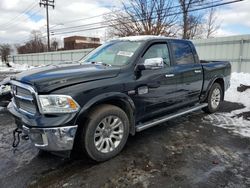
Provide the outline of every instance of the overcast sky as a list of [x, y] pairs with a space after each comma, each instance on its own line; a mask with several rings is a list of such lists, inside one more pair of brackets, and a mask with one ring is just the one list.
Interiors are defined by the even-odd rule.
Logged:
[[[0, 0], [0, 43], [19, 43], [27, 41], [32, 30], [41, 30], [46, 38], [46, 28], [45, 9], [38, 6], [39, 0]], [[102, 21], [102, 17], [97, 17], [90, 19], [71, 22], [74, 20], [98, 15], [109, 12], [111, 8], [120, 6], [120, 0], [56, 0], [56, 6], [54, 10], [50, 7], [50, 24], [51, 30], [66, 27], [80, 25]], [[220, 7], [217, 13], [221, 23], [221, 27], [216, 36], [224, 36], [244, 34], [250, 34], [250, 0], [245, 0], [245, 1], [222, 7]], [[94, 30], [75, 33], [51, 36], [60, 39], [68, 35], [82, 35], [100, 37], [103, 39], [105, 38], [105, 28], [100, 30]], [[22, 15], [22, 13], [29, 8], [29, 11]]]

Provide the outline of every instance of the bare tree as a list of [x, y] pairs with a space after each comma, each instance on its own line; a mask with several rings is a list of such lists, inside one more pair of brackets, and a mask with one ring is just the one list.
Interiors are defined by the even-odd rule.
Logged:
[[171, 14], [176, 11], [172, 6], [174, 1], [170, 0], [154, 0], [150, 1], [146, 0], [126, 0], [128, 1], [123, 0], [123, 6], [124, 12], [118, 11], [113, 11], [113, 13], [105, 17], [105, 19], [110, 27], [110, 31], [109, 35], [123, 37], [121, 36], [140, 35], [156, 35], [175, 36], [177, 31], [176, 28], [177, 18], [177, 14]]
[[21, 46], [17, 45], [16, 47], [19, 54], [31, 53], [35, 53], [44, 52], [47, 50], [47, 47], [42, 39], [43, 39], [42, 34], [40, 31], [37, 31], [35, 30], [31, 32], [31, 39], [23, 45]]
[[206, 38], [209, 38], [214, 36], [220, 27], [220, 23], [218, 23], [218, 18], [216, 14], [216, 10], [215, 8], [211, 8], [208, 12], [206, 22], [204, 28], [204, 29], [206, 33]]
[[[182, 14], [181, 26], [182, 36], [183, 39], [193, 39], [194, 37], [199, 38], [200, 34], [201, 35], [202, 30], [201, 25], [202, 27], [203, 17], [204, 15], [200, 13], [201, 14], [191, 14], [190, 11], [195, 5], [202, 4], [204, 0], [179, 0], [180, 7]], [[197, 36], [198, 34], [199, 36]]]
[[53, 39], [52, 40], [51, 47], [51, 51], [57, 51], [58, 49], [59, 43], [57, 39], [55, 38]]
[[187, 22], [188, 27], [187, 34], [186, 32], [187, 39], [202, 38], [203, 38], [204, 34], [204, 30], [203, 23], [204, 19], [201, 19], [202, 15], [200, 16], [189, 15]]
[[2, 60], [3, 63], [4, 61], [9, 68], [10, 66], [8, 60], [8, 56], [9, 56], [12, 50], [10, 45], [8, 44], [4, 44], [0, 45], [0, 53]]

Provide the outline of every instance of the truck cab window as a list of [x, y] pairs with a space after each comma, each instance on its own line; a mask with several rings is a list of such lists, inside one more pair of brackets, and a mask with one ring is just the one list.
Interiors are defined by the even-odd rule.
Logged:
[[194, 57], [192, 52], [191, 48], [187, 42], [172, 42], [173, 53], [175, 60], [176, 64], [191, 64], [195, 63]]
[[163, 58], [164, 63], [166, 66], [170, 66], [170, 60], [169, 53], [168, 49], [167, 44], [155, 44], [151, 46], [150, 47], [143, 56], [143, 62], [145, 59], [156, 58]]

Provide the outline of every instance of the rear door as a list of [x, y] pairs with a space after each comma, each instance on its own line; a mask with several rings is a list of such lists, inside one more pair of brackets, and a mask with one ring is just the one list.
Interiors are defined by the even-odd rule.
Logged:
[[192, 44], [188, 41], [176, 40], [172, 40], [171, 43], [171, 47], [172, 51], [175, 70], [175, 78], [177, 83], [176, 97], [178, 101], [183, 103], [184, 104], [188, 103], [192, 103], [199, 100], [200, 93], [202, 88], [203, 80], [203, 70], [201, 65], [198, 60], [198, 58], [193, 55], [197, 53], [192, 49]]

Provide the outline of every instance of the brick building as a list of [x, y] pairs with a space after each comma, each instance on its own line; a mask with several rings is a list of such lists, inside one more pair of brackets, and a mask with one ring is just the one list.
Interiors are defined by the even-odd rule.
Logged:
[[101, 45], [100, 42], [100, 38], [89, 37], [79, 36], [70, 36], [72, 37], [68, 37], [64, 38], [64, 49], [67, 50], [82, 49], [91, 48], [95, 48]]

